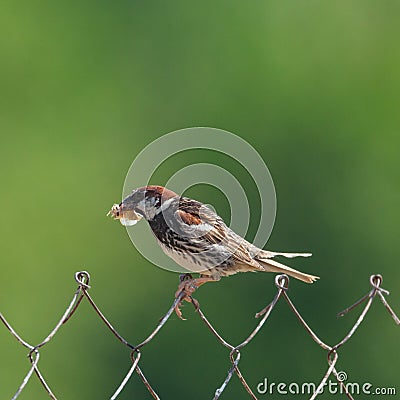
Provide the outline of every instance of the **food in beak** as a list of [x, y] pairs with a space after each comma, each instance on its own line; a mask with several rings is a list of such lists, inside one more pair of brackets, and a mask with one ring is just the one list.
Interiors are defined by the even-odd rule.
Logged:
[[121, 224], [125, 226], [131, 226], [136, 224], [142, 217], [141, 215], [137, 213], [133, 210], [123, 210], [123, 208], [121, 204], [114, 204], [111, 209], [106, 216], [110, 215], [115, 219], [120, 221]]

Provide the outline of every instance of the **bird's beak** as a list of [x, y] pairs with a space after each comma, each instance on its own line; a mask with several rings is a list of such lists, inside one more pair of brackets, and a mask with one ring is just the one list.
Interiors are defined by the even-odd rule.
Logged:
[[120, 221], [121, 224], [125, 226], [132, 226], [136, 224], [142, 217], [143, 216], [137, 213], [133, 210], [127, 210], [123, 205], [123, 203], [119, 204], [114, 204], [111, 209], [107, 214], [107, 216], [110, 215], [115, 219]]

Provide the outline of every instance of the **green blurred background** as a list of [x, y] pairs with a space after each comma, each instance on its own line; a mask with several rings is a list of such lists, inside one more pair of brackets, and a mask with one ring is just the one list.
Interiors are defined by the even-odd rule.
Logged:
[[[131, 162], [144, 146], [167, 132], [190, 126], [212, 126], [228, 130], [246, 139], [263, 156], [275, 181], [278, 203], [276, 224], [267, 247], [274, 250], [310, 250], [315, 254], [310, 260], [294, 260], [289, 264], [322, 277], [313, 287], [292, 280], [290, 295], [306, 320], [324, 341], [334, 345], [351, 328], [360, 310], [338, 320], [335, 314], [369, 291], [369, 274], [382, 273], [393, 309], [400, 311], [400, 274], [397, 261], [400, 191], [399, 147], [400, 37], [400, 2], [390, 1], [274, 1], [236, 2], [232, 1], [204, 2], [2, 1], [0, 16], [1, 210], [0, 216], [1, 276], [0, 310], [21, 336], [32, 344], [41, 341], [58, 321], [76, 288], [74, 273], [85, 268], [92, 274], [92, 296], [120, 333], [134, 344], [145, 338], [171, 303], [179, 277], [150, 264], [135, 249], [123, 228], [104, 215], [112, 204], [120, 199], [124, 178]], [[42, 351], [41, 370], [59, 399], [107, 399], [112, 394], [129, 367], [129, 352], [116, 341], [85, 301], [74, 317]], [[191, 307], [185, 306], [186, 323], [173, 316], [157, 338], [142, 351], [141, 367], [162, 399], [209, 399], [224, 379], [229, 366], [228, 354], [196, 316]], [[315, 345], [282, 301], [262, 331], [242, 353], [241, 369], [253, 390], [265, 377], [274, 382], [319, 382], [327, 368], [325, 352]], [[351, 382], [370, 382], [375, 386], [399, 386], [398, 328], [378, 300], [351, 341], [341, 349], [338, 370], [345, 370]], [[241, 274], [204, 287], [196, 294], [206, 314], [227, 340], [238, 344], [255, 325], [254, 314], [267, 304], [275, 293], [272, 274]], [[0, 398], [11, 398], [29, 368], [25, 349], [0, 325]], [[216, 190], [203, 185], [191, 189], [188, 194], [214, 206], [225, 217], [226, 199]], [[170, 160], [159, 177], [165, 180], [184, 164], [203, 160], [201, 152]], [[136, 374], [119, 398], [151, 399]], [[46, 394], [34, 376], [20, 399], [47, 399]], [[244, 399], [247, 395], [235, 376], [221, 398]], [[240, 178], [245, 176], [234, 163], [222, 165]]]

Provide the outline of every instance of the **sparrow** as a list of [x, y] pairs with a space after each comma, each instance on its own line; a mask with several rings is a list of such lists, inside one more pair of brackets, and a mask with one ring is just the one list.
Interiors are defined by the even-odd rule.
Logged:
[[258, 248], [231, 230], [215, 212], [201, 202], [181, 196], [166, 188], [152, 185], [136, 189], [119, 204], [114, 204], [108, 214], [125, 226], [130, 226], [135, 224], [142, 218], [146, 219], [157, 242], [165, 254], [186, 270], [200, 274], [198, 278], [193, 278], [189, 273], [182, 279], [175, 296], [182, 296], [175, 308], [177, 315], [183, 320], [180, 307], [183, 300], [193, 301], [192, 295], [195, 290], [204, 283], [218, 281], [223, 277], [235, 274], [239, 272], [268, 272], [283, 273], [310, 284], [320, 277], [301, 272], [276, 261], [274, 257], [281, 256], [288, 258], [301, 257], [309, 257], [312, 253], [292, 253], [268, 251]]

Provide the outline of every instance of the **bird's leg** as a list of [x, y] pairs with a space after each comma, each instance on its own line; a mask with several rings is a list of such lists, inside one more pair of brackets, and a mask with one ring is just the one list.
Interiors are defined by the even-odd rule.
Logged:
[[[183, 294], [183, 296], [180, 300], [175, 307], [175, 311], [179, 318], [183, 320], [182, 314], [180, 308], [181, 305], [184, 300], [191, 302], [194, 300], [191, 296], [199, 287], [205, 283], [214, 281], [218, 281], [220, 279], [210, 276], [201, 276], [198, 278], [193, 278], [191, 274], [184, 274], [180, 276], [180, 283], [176, 292], [175, 298], [177, 298]], [[196, 308], [198, 308], [198, 302], [194, 301]]]

